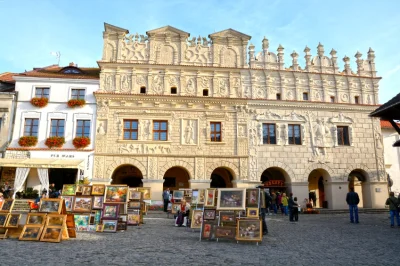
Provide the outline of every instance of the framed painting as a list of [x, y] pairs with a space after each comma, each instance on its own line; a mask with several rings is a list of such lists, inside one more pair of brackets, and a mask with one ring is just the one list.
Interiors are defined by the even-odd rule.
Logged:
[[118, 222], [127, 222], [127, 214], [123, 214], [125, 215], [119, 215], [118, 220]]
[[63, 199], [58, 199], [42, 198], [40, 202], [39, 212], [54, 213], [61, 213], [62, 207], [63, 206], [62, 203]]
[[66, 215], [62, 215], [50, 214], [47, 217], [47, 221], [46, 225], [49, 226], [57, 226], [64, 227], [66, 224]]
[[223, 188], [219, 189], [218, 190], [218, 194], [217, 209], [220, 210], [245, 210], [246, 200], [245, 202], [246, 191], [245, 189]]
[[199, 191], [197, 190], [193, 190], [192, 193], [192, 204], [197, 204], [198, 202]]
[[231, 239], [235, 239], [236, 235], [236, 227], [232, 226], [217, 226], [215, 229], [215, 238], [222, 238]]
[[0, 213], [0, 227], [4, 227], [5, 226], [8, 219], [8, 215], [10, 214], [6, 213]]
[[104, 196], [93, 196], [93, 202], [92, 209], [103, 209], [103, 204]]
[[260, 201], [260, 208], [266, 208], [266, 202], [265, 193], [266, 192], [262, 191], [260, 199], [261, 203]]
[[132, 200], [142, 200], [142, 192], [136, 190], [130, 189], [129, 190], [129, 199]]
[[88, 185], [84, 185], [82, 191], [82, 195], [85, 196], [90, 196], [92, 193], [92, 187]]
[[185, 202], [191, 204], [191, 197], [187, 196], [184, 196], [184, 198]]
[[204, 209], [204, 220], [215, 220], [216, 216], [216, 209]]
[[10, 214], [8, 217], [5, 227], [12, 228], [18, 228], [19, 221], [21, 217], [21, 214]]
[[247, 208], [247, 217], [250, 218], [258, 218], [259, 216], [259, 209], [257, 208]]
[[206, 192], [205, 206], [207, 207], [211, 207], [215, 206], [215, 199], [216, 193], [216, 189], [207, 189]]
[[204, 204], [205, 202], [205, 189], [200, 189], [198, 190], [199, 192], [197, 200], [197, 204]]
[[234, 212], [221, 212], [223, 211], [219, 212], [219, 218], [221, 223], [226, 224], [235, 224], [236, 222], [236, 216]]
[[262, 235], [261, 231], [262, 225], [262, 221], [258, 219], [238, 219], [237, 224], [236, 240], [245, 241], [254, 241], [261, 242], [262, 240]]
[[172, 203], [171, 214], [175, 214], [179, 212], [177, 211], [180, 211], [181, 207], [179, 206], [182, 204], [178, 203]]
[[176, 200], [182, 200], [184, 197], [184, 191], [182, 190], [174, 190], [173, 193], [173, 199]]
[[46, 222], [46, 218], [47, 214], [43, 213], [28, 213], [28, 214], [26, 222], [27, 225], [42, 225]]
[[105, 185], [97, 184], [93, 184], [92, 186], [92, 190], [91, 195], [98, 196], [103, 196], [105, 191]]
[[213, 224], [210, 223], [206, 221], [204, 221], [202, 225], [201, 238], [202, 239], [211, 239], [212, 235], [213, 228]]
[[136, 209], [140, 209], [141, 207], [141, 203], [136, 201], [133, 201], [128, 203], [128, 208]]
[[19, 240], [28, 241], [38, 241], [40, 238], [41, 234], [43, 230], [43, 226], [41, 225], [25, 225], [19, 237]]
[[73, 207], [73, 211], [76, 212], [91, 212], [92, 203], [92, 199], [93, 200], [91, 196], [77, 196], [76, 195], [75, 200]]
[[128, 186], [116, 185], [107, 185], [105, 189], [105, 198], [104, 203], [125, 203], [127, 202]]
[[138, 210], [137, 212], [128, 214], [127, 219], [127, 224], [130, 225], [140, 225], [140, 213]]
[[104, 228], [104, 225], [103, 224], [99, 224], [97, 225], [96, 226], [96, 232], [103, 232]]
[[76, 185], [74, 184], [64, 184], [63, 187], [62, 191], [62, 195], [67, 196], [74, 196], [76, 191]]
[[77, 231], [88, 231], [88, 230], [90, 215], [74, 215], [74, 217], [75, 227]]
[[120, 204], [109, 204], [107, 203], [103, 205], [102, 220], [117, 220], [119, 215]]
[[3, 201], [3, 205], [1, 207], [0, 211], [3, 212], [10, 212], [11, 208], [12, 209], [14, 201], [14, 199], [6, 199]]
[[118, 221], [117, 226], [117, 231], [123, 231], [127, 230], [127, 223], [128, 222]]
[[251, 189], [246, 189], [246, 206], [249, 207], [259, 207], [259, 203], [260, 189], [258, 188], [255, 188]]
[[203, 210], [195, 210], [192, 212], [191, 221], [191, 228], [193, 229], [197, 229], [201, 228], [203, 220]]
[[138, 186], [137, 191], [139, 191], [143, 193], [143, 200], [151, 200], [151, 188], [149, 187], [139, 187]]
[[83, 186], [85, 185], [76, 185], [76, 190], [75, 191], [76, 193], [80, 193], [80, 195], [81, 195], [83, 191]]
[[40, 239], [40, 241], [45, 242], [60, 242], [61, 240], [62, 235], [63, 227], [50, 227], [46, 226], [42, 235]]
[[6, 239], [8, 234], [8, 229], [2, 228], [0, 228], [0, 239]]
[[118, 221], [116, 220], [105, 220], [104, 222], [103, 220], [104, 229], [103, 227], [103, 232], [115, 232], [117, 231], [117, 227]]
[[65, 203], [66, 209], [66, 211], [71, 212], [73, 207], [74, 197], [75, 196], [61, 196], [62, 200], [63, 198]]

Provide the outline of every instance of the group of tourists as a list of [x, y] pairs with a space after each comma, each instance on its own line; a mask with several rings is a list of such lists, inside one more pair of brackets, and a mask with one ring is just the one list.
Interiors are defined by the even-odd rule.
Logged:
[[290, 193], [288, 198], [286, 194], [287, 193], [282, 193], [278, 192], [272, 192], [270, 196], [268, 192], [268, 197], [270, 197], [271, 201], [268, 209], [271, 214], [276, 215], [277, 215], [279, 209], [281, 213], [281, 214], [287, 216], [289, 216], [289, 220], [292, 221], [298, 221], [298, 214], [300, 205], [299, 205], [297, 197], [293, 197], [293, 193]]

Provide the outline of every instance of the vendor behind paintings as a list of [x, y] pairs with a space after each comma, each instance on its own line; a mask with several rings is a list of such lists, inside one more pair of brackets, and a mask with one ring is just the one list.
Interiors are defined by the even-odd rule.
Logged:
[[[260, 211], [262, 222], [262, 227], [263, 235], [264, 235], [268, 234], [268, 230], [265, 218], [266, 218], [266, 214], [271, 203], [272, 199], [269, 193], [269, 189], [265, 188], [263, 187], [265, 186], [258, 186], [256, 187], [261, 189], [261, 193], [265, 193], [265, 202], [264, 207], [266, 208], [262, 208], [262, 205], [260, 201], [260, 210]], [[262, 197], [260, 197], [260, 199], [261, 201]]]

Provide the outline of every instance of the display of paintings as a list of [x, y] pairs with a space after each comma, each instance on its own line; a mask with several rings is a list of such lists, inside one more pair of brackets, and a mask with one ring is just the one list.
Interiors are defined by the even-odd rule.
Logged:
[[173, 193], [173, 199], [176, 200], [182, 200], [184, 197], [184, 191], [182, 190], [174, 190]]
[[220, 238], [235, 239], [236, 233], [236, 227], [232, 226], [217, 226], [215, 229], [215, 236], [216, 238]]
[[215, 220], [216, 216], [216, 210], [214, 209], [204, 209], [204, 220]]
[[9, 212], [12, 208], [14, 201], [13, 199], [6, 199], [3, 201], [3, 205], [1, 207], [0, 211], [5, 212]]
[[127, 222], [127, 214], [125, 215], [119, 215], [118, 220], [118, 222]]
[[109, 185], [107, 186], [106, 187], [105, 194], [105, 198], [104, 203], [125, 203], [127, 202], [128, 186], [114, 185]]
[[19, 223], [19, 219], [21, 218], [21, 214], [10, 214], [8, 217], [8, 219], [6, 223], [5, 227], [16, 228], [17, 228]]
[[67, 227], [64, 227], [62, 231], [62, 235], [61, 239], [64, 240], [68, 240], [70, 237], [69, 236]]
[[74, 196], [61, 196], [62, 200], [63, 198], [65, 203], [66, 208], [66, 212], [67, 211], [71, 212], [73, 207], [73, 204]]
[[261, 242], [262, 240], [262, 234], [261, 232], [262, 224], [261, 220], [257, 219], [238, 219], [237, 227], [236, 240], [247, 241], [254, 241]]
[[136, 209], [140, 209], [141, 207], [141, 202], [132, 201], [128, 203], [128, 208]]
[[107, 203], [103, 205], [102, 219], [104, 220], [106, 219], [113, 220], [118, 219], [119, 212], [120, 206], [120, 204], [109, 204]]
[[204, 189], [200, 189], [198, 190], [199, 194], [198, 192], [197, 204], [204, 204], [205, 202], [205, 194], [206, 190]]
[[172, 203], [172, 205], [171, 214], [175, 214], [179, 212], [177, 211], [180, 211], [181, 207], [179, 206], [182, 204], [178, 203]]
[[8, 233], [8, 229], [4, 228], [0, 228], [0, 239], [3, 239], [7, 238]]
[[255, 188], [253, 189], [246, 189], [246, 194], [247, 198], [246, 205], [248, 207], [258, 207], [259, 202], [259, 198], [260, 192], [259, 188]]
[[127, 219], [127, 224], [130, 225], [139, 225], [140, 223], [140, 213], [141, 212], [137, 211], [136, 212], [128, 214]]
[[225, 224], [228, 223], [236, 223], [236, 216], [234, 212], [219, 212], [219, 216], [220, 222]]
[[64, 227], [66, 224], [66, 215], [61, 215], [49, 214], [47, 217], [47, 221], [46, 225], [49, 226], [60, 226]]
[[0, 227], [4, 227], [6, 224], [8, 217], [9, 214], [1, 214], [0, 212]]
[[130, 188], [129, 191], [129, 199], [132, 200], [141, 200], [142, 198], [142, 192], [136, 190], [138, 189], [134, 188]]
[[116, 220], [105, 220], [104, 222], [103, 220], [104, 229], [103, 227], [103, 232], [116, 232], [117, 228], [118, 221]]
[[62, 195], [69, 196], [74, 196], [76, 191], [76, 185], [74, 184], [64, 184], [63, 187], [62, 191]]
[[118, 221], [117, 226], [117, 231], [123, 231], [127, 230], [127, 223], [128, 222]]
[[207, 189], [206, 191], [206, 195], [205, 206], [209, 207], [213, 207], [215, 204], [216, 189]]
[[93, 202], [92, 209], [101, 209], [103, 208], [103, 204], [104, 196], [93, 196]]
[[42, 198], [40, 202], [40, 205], [39, 212], [56, 213], [61, 213], [62, 207], [62, 203], [63, 199], [58, 199]]
[[96, 227], [96, 232], [103, 232], [104, 228], [104, 225], [102, 224], [98, 224]]
[[76, 195], [75, 200], [73, 207], [73, 211], [76, 212], [91, 212], [92, 202], [92, 197], [88, 196], [77, 196]]
[[61, 240], [63, 227], [51, 227], [47, 226], [44, 230], [44, 231], [40, 239], [40, 241], [47, 242], [60, 242]]
[[191, 197], [187, 196], [184, 196], [184, 198], [185, 202], [191, 204]]
[[89, 221], [89, 215], [76, 215], [75, 213], [74, 217], [75, 227], [77, 231], [88, 231]]
[[195, 210], [192, 212], [191, 223], [191, 228], [193, 229], [197, 229], [201, 228], [202, 223], [203, 219], [203, 210]]
[[43, 230], [43, 226], [41, 225], [25, 225], [19, 237], [19, 240], [28, 241], [38, 241], [40, 237]]
[[83, 186], [82, 193], [82, 195], [90, 196], [92, 193], [92, 187], [90, 186], [85, 186], [87, 185]]
[[105, 191], [105, 185], [95, 184], [93, 184], [92, 187], [92, 191], [91, 195], [99, 196], [103, 196]]
[[29, 225], [43, 225], [45, 223], [47, 214], [39, 213], [29, 213], [27, 217], [26, 224]]
[[247, 217], [250, 218], [258, 218], [259, 216], [259, 209], [257, 208], [247, 208]]
[[192, 193], [192, 199], [191, 203], [193, 204], [197, 204], [198, 202], [199, 191], [197, 190], [193, 190]]
[[201, 239], [211, 239], [212, 235], [213, 224], [210, 223], [206, 221], [204, 221], [202, 227], [201, 235]]
[[151, 188], [149, 187], [138, 187], [137, 190], [138, 191], [143, 193], [143, 200], [151, 200]]
[[75, 192], [78, 193], [82, 193], [83, 191], [83, 186], [85, 185], [76, 185], [76, 189]]
[[222, 210], [245, 210], [245, 208], [246, 200], [245, 202], [246, 191], [245, 189], [223, 188], [222, 189], [218, 189], [218, 194], [217, 209]]

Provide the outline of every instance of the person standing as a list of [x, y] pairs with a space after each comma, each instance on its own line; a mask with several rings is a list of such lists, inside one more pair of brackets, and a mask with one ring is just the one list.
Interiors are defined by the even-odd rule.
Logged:
[[275, 193], [273, 192], [272, 191], [271, 198], [272, 198], [271, 203], [273, 210], [274, 215], [278, 214], [277, 213], [277, 198]]
[[[262, 221], [262, 229], [263, 235], [264, 235], [268, 234], [268, 230], [266, 222], [266, 217], [267, 207], [269, 203], [271, 198], [267, 192], [265, 190], [264, 192], [263, 186], [257, 186], [261, 191], [261, 193], [265, 193], [265, 208], [260, 208], [260, 212]], [[263, 204], [262, 205], [260, 201], [260, 206], [264, 205]], [[261, 199], [264, 197], [260, 197]]]
[[167, 212], [168, 205], [170, 197], [170, 193], [169, 188], [166, 188], [163, 193], [164, 207], [164, 212]]
[[290, 195], [288, 201], [288, 207], [289, 215], [289, 219], [292, 223], [294, 221], [293, 216], [293, 208], [294, 206], [293, 193], [288, 194]]
[[283, 211], [282, 215], [285, 214], [285, 216], [288, 216], [288, 196], [287, 198], [286, 193], [283, 193], [282, 196], [281, 200], [283, 209]]
[[297, 223], [298, 219], [299, 208], [298, 210], [299, 206], [300, 207], [297, 200], [297, 197], [294, 197], [293, 202], [292, 214], [294, 219], [294, 221], [296, 221]]
[[[394, 217], [396, 217], [396, 221], [399, 228], [400, 226], [399, 208], [398, 210], [399, 202], [399, 200], [394, 196], [394, 192], [390, 192], [389, 197], [386, 201], [385, 205], [389, 205], [390, 216], [391, 228], [395, 227], [394, 226]], [[400, 195], [399, 196], [400, 198]]]
[[346, 197], [346, 201], [349, 206], [350, 218], [350, 222], [353, 223], [355, 222], [357, 224], [359, 223], [358, 210], [359, 198], [358, 193], [354, 192], [354, 187], [350, 187], [350, 192], [348, 192]]
[[4, 198], [10, 198], [11, 186], [7, 183], [9, 182], [5, 182], [4, 187]]

